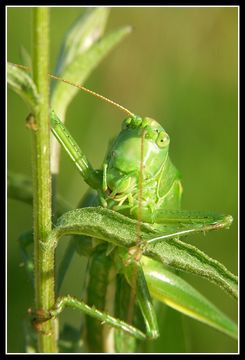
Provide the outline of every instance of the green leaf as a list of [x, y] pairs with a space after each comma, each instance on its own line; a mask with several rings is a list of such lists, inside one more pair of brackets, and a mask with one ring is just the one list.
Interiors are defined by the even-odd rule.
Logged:
[[[104, 37], [98, 41], [85, 52], [76, 56], [73, 60], [65, 69], [61, 74], [62, 78], [77, 84], [84, 83], [85, 80], [99, 63], [108, 53], [113, 47], [117, 44], [130, 32], [131, 28], [129, 27], [124, 27]], [[51, 100], [52, 107], [61, 119], [64, 119], [66, 110], [69, 104], [78, 91], [78, 88], [65, 84], [62, 82], [57, 82], [57, 84], [53, 91], [52, 96], [52, 102]]]
[[33, 111], [35, 111], [35, 109], [38, 105], [39, 101], [39, 98], [37, 90], [35, 84], [32, 79], [30, 75], [25, 71], [16, 66], [15, 65], [8, 62], [7, 67], [7, 80], [8, 84], [15, 92], [21, 96], [26, 103], [30, 106]]
[[[135, 241], [137, 234], [136, 224], [137, 222], [117, 212], [101, 207], [87, 207], [85, 208], [72, 210], [62, 215], [57, 221], [57, 225], [49, 236], [58, 238], [64, 235], [74, 234], [81, 235], [85, 235], [103, 240], [113, 244], [114, 245], [128, 247], [135, 245]], [[141, 229], [144, 236], [148, 236], [157, 232], [149, 225], [143, 223]]]
[[85, 13], [82, 13], [68, 31], [64, 39], [58, 58], [55, 74], [62, 75], [67, 67], [67, 66], [71, 64], [77, 56], [83, 53], [89, 49], [102, 35], [104, 31], [109, 13], [110, 12], [109, 8], [98, 7], [100, 8], [93, 8], [87, 9]]
[[[50, 236], [55, 238], [50, 240], [51, 244], [63, 235], [72, 234], [77, 234], [91, 236], [111, 243], [117, 246], [128, 247], [134, 246], [138, 237], [137, 230], [137, 221], [111, 210], [100, 207], [89, 207], [82, 209], [76, 209], [66, 213], [58, 221], [57, 226], [53, 231]], [[177, 269], [195, 274], [207, 279], [219, 286], [236, 298], [237, 296], [237, 277], [230, 272], [219, 262], [209, 257], [204, 253], [198, 249], [175, 238], [162, 240], [161, 242], [145, 243], [144, 248], [144, 254], [164, 264], [169, 265]], [[141, 226], [141, 234], [142, 240], [147, 240], [156, 237], [156, 229], [144, 222]]]
[[181, 312], [221, 331], [234, 338], [237, 338], [237, 325], [224, 314], [214, 305], [184, 280], [161, 265], [160, 263], [145, 257], [143, 257], [141, 261], [149, 290], [152, 296], [156, 299]]
[[[193, 273], [203, 277], [217, 284], [230, 293], [235, 297], [237, 296], [237, 278], [226, 269], [223, 265], [192, 246], [184, 243], [179, 240], [173, 238], [164, 240], [159, 243], [149, 243], [144, 245], [144, 254], [158, 260], [158, 262], [145, 257], [142, 258], [142, 262], [143, 268], [150, 291], [153, 297], [186, 314], [193, 317], [198, 320], [204, 322], [233, 337], [237, 337], [237, 328], [235, 324], [206, 299], [187, 283], [176, 275], [165, 269], [161, 263], [173, 266], [175, 268]], [[73, 210], [63, 215], [58, 221], [57, 226], [52, 232], [50, 236], [50, 243], [56, 240], [63, 235], [74, 234], [86, 235], [106, 241], [115, 245], [128, 248], [135, 245], [137, 234], [137, 221], [131, 219], [111, 210], [100, 207], [88, 207], [86, 208]], [[141, 229], [141, 235], [142, 239], [154, 238], [157, 231], [147, 224], [142, 224]]]
[[206, 254], [193, 246], [175, 238], [166, 239], [156, 243], [150, 243], [146, 245], [145, 252], [146, 255], [172, 267], [176, 269], [192, 273], [205, 278], [219, 286], [224, 290], [225, 290], [234, 297], [237, 298], [237, 277], [227, 270], [224, 265], [206, 255]]

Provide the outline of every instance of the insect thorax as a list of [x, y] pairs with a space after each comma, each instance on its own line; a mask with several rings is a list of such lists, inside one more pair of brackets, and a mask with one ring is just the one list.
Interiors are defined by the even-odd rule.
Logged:
[[[120, 174], [120, 181], [111, 189], [109, 186], [105, 191], [101, 193], [101, 200], [102, 205], [131, 217], [136, 218], [138, 217], [138, 210], [140, 206], [144, 210], [142, 221], [149, 221], [148, 215], [152, 214], [157, 209], [176, 209], [180, 208], [180, 204], [182, 192], [182, 187], [179, 173], [173, 165], [168, 156], [159, 171], [155, 175], [150, 177], [143, 171], [142, 185], [142, 189], [140, 193], [139, 178], [139, 174], [133, 172], [124, 175]], [[110, 176], [117, 176], [115, 168], [113, 174], [107, 176], [110, 184]], [[144, 219], [145, 215], [148, 219]]]

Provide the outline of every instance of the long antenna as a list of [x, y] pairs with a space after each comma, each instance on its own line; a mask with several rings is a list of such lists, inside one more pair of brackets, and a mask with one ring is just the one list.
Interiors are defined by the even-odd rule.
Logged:
[[[65, 83], [76, 87], [83, 91], [92, 95], [108, 103], [109, 103], [118, 108], [122, 111], [126, 113], [131, 116], [135, 116], [133, 113], [126, 108], [111, 100], [102, 95], [99, 94], [79, 84], [71, 82], [72, 81], [66, 80], [58, 76], [48, 73], [48, 76], [52, 78], [53, 79], [61, 81]], [[32, 71], [31, 68], [23, 65], [12, 63], [11, 64], [17, 67], [21, 68], [30, 72]]]

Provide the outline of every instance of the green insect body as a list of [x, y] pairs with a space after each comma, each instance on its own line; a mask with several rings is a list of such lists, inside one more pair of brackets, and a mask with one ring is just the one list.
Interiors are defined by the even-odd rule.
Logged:
[[[122, 130], [113, 142], [107, 154], [102, 170], [96, 171], [101, 180], [101, 186], [96, 188], [99, 197], [94, 201], [99, 202], [104, 206], [120, 212], [126, 215], [137, 219], [140, 205], [142, 209], [142, 222], [155, 222], [153, 216], [157, 209], [179, 209], [182, 189], [178, 172], [171, 162], [168, 155], [169, 145], [169, 137], [159, 123], [152, 119], [135, 116], [130, 116], [123, 121]], [[102, 310], [106, 310], [106, 295], [110, 288], [116, 287], [116, 282], [109, 285], [107, 275], [111, 272], [121, 271], [109, 259], [109, 257], [95, 250], [90, 260], [90, 274], [96, 274], [91, 276], [88, 283], [86, 300], [88, 304]], [[87, 316], [86, 321], [85, 339], [89, 351], [102, 352], [111, 348], [114, 341], [112, 336], [108, 343], [108, 337], [99, 321]], [[84, 168], [84, 157], [79, 153], [79, 149], [70, 135], [62, 125], [62, 133], [64, 137], [64, 130], [75, 152], [73, 156], [79, 169]], [[145, 320], [153, 323], [153, 332], [149, 331], [149, 336], [158, 337], [155, 315], [151, 315]], [[118, 250], [119, 263], [125, 263], [128, 256], [127, 251]], [[142, 190], [141, 199], [139, 199], [139, 184], [142, 168], [143, 168]], [[141, 153], [141, 144], [144, 140], [143, 157]], [[131, 271], [131, 276], [125, 273], [129, 281], [134, 275]], [[57, 125], [53, 119], [53, 129], [56, 129]], [[108, 303], [114, 302], [110, 296]], [[120, 334], [125, 340], [128, 336]], [[142, 297], [141, 306], [145, 301]], [[94, 347], [89, 347], [92, 342]], [[130, 271], [128, 266], [126, 272]], [[151, 313], [152, 305], [149, 307]], [[126, 320], [126, 313], [123, 320]]]
[[[120, 212], [127, 216], [137, 218], [139, 210], [139, 206], [142, 206], [142, 221], [153, 223], [153, 215], [157, 209], [179, 209], [182, 191], [178, 170], [172, 164], [168, 155], [170, 139], [168, 135], [161, 126], [161, 125], [151, 118], [143, 118], [136, 116], [127, 118], [122, 122], [122, 130], [113, 142], [109, 150], [103, 165], [103, 188], [98, 193], [102, 205]], [[92, 295], [88, 289], [87, 302], [103, 310], [106, 304], [105, 297], [103, 307], [100, 300], [101, 293], [107, 293], [105, 283], [106, 276], [100, 278], [100, 282], [96, 274]], [[104, 351], [103, 344], [109, 344], [105, 341], [101, 341], [101, 339], [108, 338], [108, 334], [104, 334], [103, 327], [99, 324], [97, 320], [86, 317], [87, 324], [90, 329], [90, 334], [96, 333], [97, 340], [93, 339], [93, 351]], [[135, 344], [134, 340], [129, 346], [131, 337], [121, 333], [120, 336], [124, 344], [123, 349], [134, 350]], [[108, 274], [108, 257], [101, 255], [99, 265], [102, 273]], [[141, 175], [142, 177], [142, 188], [141, 199], [139, 199], [139, 180]], [[111, 348], [115, 347], [114, 339], [118, 339], [119, 335], [113, 337], [109, 343]], [[90, 261], [98, 264], [98, 257], [95, 250], [94, 260]], [[124, 314], [120, 314], [120, 318], [125, 319], [127, 316], [127, 310]], [[142, 148], [140, 143], [144, 140], [143, 153], [143, 157], [141, 153]], [[104, 292], [99, 289], [99, 284], [104, 287]], [[112, 329], [111, 332], [117, 333], [121, 331]], [[110, 296], [109, 303], [115, 302]], [[87, 344], [91, 344], [90, 339], [87, 339]], [[91, 269], [90, 274], [96, 273]], [[109, 288], [113, 288], [112, 281]], [[136, 275], [132, 272], [131, 278]], [[127, 258], [127, 252], [123, 254]], [[111, 262], [111, 269], [114, 267]], [[116, 281], [113, 287], [116, 288]], [[119, 264], [123, 261], [120, 259]]]
[[[151, 224], [153, 228], [162, 229], [164, 235], [154, 238], [148, 241], [157, 241], [164, 238], [175, 238], [194, 231], [206, 231], [221, 227], [229, 227], [232, 221], [232, 217], [222, 215], [184, 211], [180, 210], [182, 188], [179, 173], [171, 162], [168, 154], [169, 150], [169, 137], [163, 128], [153, 119], [136, 116], [132, 114], [123, 121], [122, 129], [111, 145], [101, 169], [95, 171], [84, 154], [66, 128], [52, 110], [51, 115], [51, 129], [54, 134], [71, 158], [88, 185], [97, 191], [97, 197], [93, 197], [91, 202], [87, 201], [85, 206], [103, 206], [117, 211], [129, 217]], [[142, 340], [147, 338], [154, 339], [159, 336], [157, 320], [152, 301], [144, 274], [145, 266], [148, 272], [147, 281], [151, 281], [151, 273], [148, 266], [148, 260], [142, 253], [139, 228], [138, 239], [134, 239], [138, 245], [128, 250], [124, 248], [107, 245], [101, 253], [97, 246], [92, 252], [90, 258], [90, 278], [87, 289], [86, 302], [91, 309], [97, 309], [102, 312], [97, 319], [97, 310], [93, 314], [90, 309], [86, 319], [86, 326], [84, 332], [84, 337], [88, 352], [119, 352], [135, 351], [137, 344], [131, 337]], [[115, 320], [110, 317], [119, 313], [110, 304], [115, 303], [115, 299], [119, 298], [116, 274], [122, 274], [131, 288], [135, 289], [136, 299], [136, 313], [140, 312], [144, 322], [144, 328], [136, 329], [137, 319], [133, 317], [129, 322], [134, 326], [128, 325], [128, 312], [132, 304], [128, 306], [124, 313], [120, 313], [120, 319]], [[159, 300], [165, 302], [165, 296], [161, 291], [162, 283], [154, 279], [154, 288], [150, 287], [151, 293]], [[154, 260], [150, 260], [150, 267], [154, 268]], [[118, 329], [108, 328], [107, 322]], [[175, 303], [167, 302], [175, 308]], [[109, 274], [114, 274], [113, 278], [109, 278]], [[100, 318], [105, 319], [102, 324]], [[94, 242], [100, 245], [101, 241]]]
[[[172, 163], [169, 156], [170, 137], [158, 122], [148, 117], [137, 116], [122, 106], [82, 86], [49, 74], [51, 78], [65, 82], [110, 103], [130, 115], [123, 122], [121, 131], [111, 145], [100, 170], [95, 170], [69, 132], [52, 109], [50, 116], [51, 130], [58, 141], [70, 157], [84, 180], [97, 193], [87, 197], [81, 206], [89, 208], [83, 212], [76, 208], [74, 219], [72, 211], [66, 212], [59, 218], [50, 235], [55, 236], [54, 241], [55, 245], [60, 234], [83, 234], [78, 242], [81, 247], [78, 252], [89, 257], [89, 277], [87, 282], [86, 295], [81, 301], [69, 295], [57, 298], [54, 307], [50, 309], [47, 318], [56, 317], [67, 307], [82, 311], [85, 315], [85, 323], [83, 327], [83, 339], [89, 352], [130, 352], [139, 351], [138, 342], [142, 344], [147, 339], [156, 339], [159, 335], [157, 317], [152, 298], [164, 303], [173, 308], [220, 330], [232, 337], [237, 338], [237, 326], [199, 293], [182, 279], [167, 269], [165, 265], [169, 265], [185, 271], [189, 260], [194, 262], [191, 272], [199, 274], [199, 265], [203, 265], [202, 276], [208, 278], [207, 274], [210, 269], [213, 275], [210, 279], [236, 297], [237, 278], [227, 271], [224, 266], [192, 246], [184, 245], [180, 238], [190, 233], [229, 228], [232, 222], [232, 217], [227, 215], [181, 210], [182, 185], [179, 172]], [[12, 76], [9, 82], [18, 93], [20, 80], [24, 76], [19, 76], [23, 69], [31, 71], [23, 65], [12, 65], [7, 67]], [[71, 241], [68, 249], [69, 261], [64, 262], [67, 269], [77, 243]], [[122, 230], [126, 232], [125, 238], [119, 230], [118, 224], [122, 226]], [[101, 227], [96, 225], [96, 220], [103, 222]], [[87, 238], [84, 234], [97, 237], [95, 239]], [[12, 74], [13, 66], [20, 70]], [[186, 258], [181, 262], [182, 254]], [[166, 256], [162, 249], [166, 249]], [[229, 278], [228, 284], [225, 277]]]
[[[142, 221], [153, 223], [157, 220], [153, 215], [160, 209], [179, 209], [182, 191], [182, 188], [178, 171], [172, 164], [168, 154], [170, 140], [168, 135], [158, 122], [150, 118], [136, 116], [127, 118], [123, 121], [122, 130], [114, 141], [107, 155], [103, 168], [103, 191], [101, 195], [101, 201], [103, 205], [120, 212], [126, 215], [137, 219], [139, 207], [139, 202], [142, 209]], [[139, 179], [142, 175], [142, 188], [141, 199], [139, 200]], [[141, 156], [141, 146], [142, 136], [144, 137], [143, 156]]]
[[[129, 249], [119, 246], [108, 245], [100, 240], [92, 241], [95, 247], [87, 246], [88, 242], [81, 241], [84, 247], [81, 252], [90, 256], [90, 267], [86, 298], [87, 304], [64, 298], [64, 304], [60, 309], [66, 306], [71, 302], [71, 306], [82, 310], [87, 314], [83, 335], [88, 352], [134, 352], [137, 348], [137, 341], [145, 339], [156, 339], [159, 335], [156, 314], [153, 305], [151, 296], [183, 312], [200, 320], [204, 321], [196, 310], [196, 306], [190, 310], [188, 298], [185, 306], [178, 306], [178, 300], [168, 300], [163, 289], [164, 270], [157, 266], [158, 262], [143, 256], [144, 243], [141, 241], [140, 222], [151, 224], [152, 229], [160, 230], [163, 234], [152, 238], [148, 242], [155, 242], [165, 239], [174, 239], [192, 232], [198, 232], [229, 227], [232, 221], [232, 217], [218, 214], [184, 211], [180, 209], [181, 205], [182, 187], [179, 173], [172, 163], [169, 157], [169, 136], [158, 122], [150, 118], [137, 116], [118, 105], [130, 115], [123, 122], [121, 131], [112, 143], [108, 151], [101, 169], [95, 171], [69, 132], [58, 118], [54, 111], [51, 111], [51, 128], [54, 135], [67, 152], [87, 184], [97, 192], [97, 196], [88, 197], [82, 206], [102, 206], [137, 220], [139, 225], [134, 247]], [[135, 292], [135, 303], [125, 306], [132, 292]], [[122, 287], [118, 286], [118, 280], [122, 275], [128, 285]], [[129, 314], [133, 308], [135, 315], [130, 319]], [[123, 299], [124, 304], [120, 305], [118, 299]], [[230, 333], [234, 334], [234, 329], [228, 329]], [[57, 315], [61, 310], [53, 312]], [[218, 327], [213, 320], [212, 325]], [[158, 275], [152, 270], [157, 269]], [[150, 286], [152, 280], [155, 286]], [[234, 326], [229, 323], [228, 327]], [[148, 273], [146, 278], [144, 272]]]
[[[161, 125], [151, 118], [143, 118], [136, 116], [127, 118], [123, 122], [121, 131], [114, 141], [108, 152], [103, 169], [103, 179], [106, 186], [102, 195], [103, 197], [102, 205], [105, 200], [107, 206], [129, 217], [138, 218], [140, 206], [141, 220], [150, 223], [154, 223], [154, 226], [160, 227], [162, 225], [156, 223], [156, 218], [157, 210], [162, 209], [179, 209], [181, 200], [182, 190], [179, 173], [172, 163], [169, 157], [169, 146], [170, 140], [168, 135]], [[121, 343], [126, 345], [121, 347], [125, 351], [134, 351], [136, 346], [135, 342], [130, 344], [130, 337], [118, 330], [116, 330], [117, 335], [114, 340], [121, 338]], [[142, 177], [142, 191], [139, 199], [139, 181], [141, 175]], [[120, 318], [125, 319], [126, 310], [124, 316], [120, 313]], [[144, 140], [144, 145], [142, 150], [141, 143]], [[137, 276], [132, 272], [131, 277]], [[156, 329], [156, 337], [159, 335]], [[124, 256], [128, 256], [127, 252]]]

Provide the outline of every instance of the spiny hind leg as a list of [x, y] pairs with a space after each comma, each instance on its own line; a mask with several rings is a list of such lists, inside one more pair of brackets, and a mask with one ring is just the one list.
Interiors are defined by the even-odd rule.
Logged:
[[[118, 249], [117, 255], [121, 258], [120, 260], [125, 266], [121, 270], [131, 288], [132, 295], [130, 299], [130, 305], [133, 306], [133, 302], [134, 298], [136, 299], [144, 320], [146, 332], [146, 337], [149, 339], [156, 339], [159, 335], [158, 325], [156, 315], [144, 274], [140, 261], [141, 254], [141, 248], [139, 252], [136, 246], [127, 250], [125, 249]], [[129, 308], [129, 313], [132, 309]]]
[[139, 339], [140, 340], [144, 340], [146, 337], [144, 333], [127, 323], [110, 315], [107, 313], [99, 310], [92, 306], [87, 305], [86, 303], [74, 297], [69, 295], [58, 298], [54, 307], [49, 311], [49, 315], [47, 320], [54, 317], [55, 318], [62, 313], [65, 308], [70, 308], [82, 311], [88, 315], [95, 318], [103, 323], [101, 324], [106, 324], [124, 331]]

